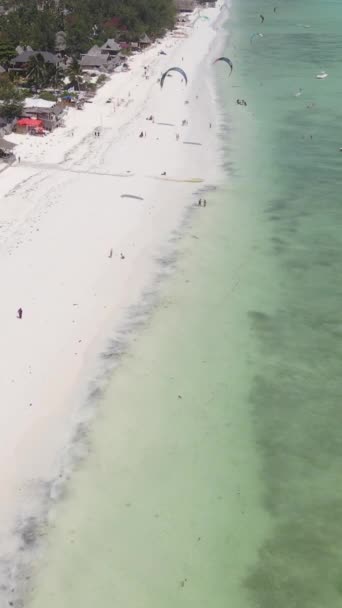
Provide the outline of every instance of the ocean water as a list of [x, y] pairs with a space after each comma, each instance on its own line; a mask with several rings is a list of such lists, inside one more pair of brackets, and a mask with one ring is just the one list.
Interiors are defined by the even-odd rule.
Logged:
[[[341, 88], [342, 6], [328, 0], [265, 0], [256, 9], [255, 0], [233, 0], [227, 31], [227, 55], [234, 61], [233, 75], [228, 79], [225, 65], [217, 65], [217, 84], [225, 116], [221, 131], [226, 181], [217, 191], [207, 193], [208, 207], [194, 210], [190, 231], [179, 244], [176, 273], [164, 284], [159, 305], [114, 374], [89, 439], [89, 453], [74, 474], [63, 499], [55, 508], [46, 540], [48, 547], [32, 581], [29, 608], [114, 607], [161, 607], [309, 608], [340, 607], [342, 599], [342, 472], [341, 397], [342, 312], [340, 299], [339, 270], [342, 254], [341, 137], [339, 133]], [[325, 81], [314, 78], [323, 69], [329, 73]], [[253, 31], [265, 34], [249, 43]], [[248, 107], [236, 105], [236, 98], [245, 99]]]

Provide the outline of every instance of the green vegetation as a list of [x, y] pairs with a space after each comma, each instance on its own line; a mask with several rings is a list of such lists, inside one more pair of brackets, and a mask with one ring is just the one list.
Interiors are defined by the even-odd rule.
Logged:
[[0, 65], [4, 66], [8, 65], [9, 61], [16, 55], [16, 52], [14, 48], [9, 43], [0, 41]]
[[105, 74], [101, 74], [97, 79], [96, 83], [98, 86], [102, 86], [106, 81], [107, 83], [108, 78]]
[[47, 101], [56, 102], [57, 100], [57, 96], [52, 93], [53, 92], [47, 91], [41, 91], [39, 94], [39, 98]]
[[79, 56], [81, 52], [86, 52], [94, 44], [101, 44], [109, 37], [126, 41], [136, 40], [145, 32], [152, 38], [162, 34], [165, 29], [174, 26], [175, 10], [172, 0], [61, 0], [57, 2], [53, 0], [8, 0], [2, 4], [15, 9], [2, 18], [0, 37], [0, 63], [11, 58], [11, 51], [18, 45], [25, 46], [29, 45], [36, 50], [55, 51], [55, 36], [58, 31], [66, 32], [67, 54]]
[[9, 78], [2, 78], [0, 81], [0, 117], [7, 120], [11, 120], [21, 115], [23, 108], [23, 100], [25, 96], [10, 80]]
[[38, 89], [46, 87], [52, 87], [57, 89], [64, 85], [64, 73], [62, 69], [56, 65], [52, 64], [46, 63], [43, 56], [39, 53], [31, 57], [29, 61], [29, 65], [27, 75], [27, 82], [31, 89]]

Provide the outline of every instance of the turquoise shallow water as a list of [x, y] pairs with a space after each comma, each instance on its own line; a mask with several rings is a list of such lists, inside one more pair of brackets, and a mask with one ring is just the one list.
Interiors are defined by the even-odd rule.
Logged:
[[[234, 75], [228, 79], [223, 65], [217, 67], [219, 93], [226, 111], [226, 124], [222, 127], [227, 183], [218, 191], [209, 195], [207, 209], [196, 209], [192, 230], [181, 244], [177, 273], [164, 287], [160, 306], [115, 374], [90, 437], [89, 456], [75, 474], [48, 534], [48, 549], [33, 587], [30, 607], [113, 606], [202, 606], [248, 608], [334, 608], [341, 605], [342, 525], [340, 404], [342, 383], [340, 376], [342, 324], [339, 271], [342, 256], [341, 203], [340, 74], [342, 7], [336, 2], [313, 0], [264, 1], [256, 10], [255, 0], [235, 0], [232, 5], [227, 53], [234, 61]], [[314, 78], [321, 69], [330, 73], [324, 82]], [[265, 34], [250, 44], [250, 36], [255, 30]], [[236, 98], [247, 99], [247, 108], [235, 105]], [[261, 12], [266, 18], [262, 26], [257, 15]]]

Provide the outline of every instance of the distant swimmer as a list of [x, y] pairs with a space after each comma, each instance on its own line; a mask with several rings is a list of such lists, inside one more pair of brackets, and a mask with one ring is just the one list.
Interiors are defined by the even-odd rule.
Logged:
[[19, 308], [17, 312], [17, 317], [18, 319], [22, 319], [23, 313], [23, 309], [21, 308]]
[[277, 11], [277, 7], [274, 7], [273, 12], [276, 13]]
[[299, 89], [295, 94], [295, 97], [298, 97], [302, 95], [303, 90], [300, 88]]
[[316, 75], [316, 78], [319, 79], [326, 79], [328, 77], [328, 73], [324, 72], [325, 71], [321, 71], [320, 73]]
[[264, 23], [265, 18], [264, 17], [261, 13], [259, 16], [260, 16], [261, 22], [262, 23]]

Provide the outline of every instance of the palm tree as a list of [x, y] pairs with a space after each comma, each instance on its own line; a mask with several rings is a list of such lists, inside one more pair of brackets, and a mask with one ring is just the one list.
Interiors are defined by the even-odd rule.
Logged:
[[80, 89], [80, 85], [83, 81], [82, 76], [82, 71], [80, 65], [78, 61], [75, 57], [73, 57], [72, 62], [68, 69], [67, 74], [70, 80], [71, 85], [75, 88]]
[[65, 76], [63, 69], [57, 65], [53, 64], [49, 64], [47, 67], [46, 74], [45, 85], [50, 85], [57, 89], [61, 88], [64, 84], [64, 80]]
[[37, 54], [31, 57], [29, 61], [28, 81], [31, 86], [37, 89], [42, 88], [46, 82], [47, 74], [47, 66], [45, 62], [44, 58], [41, 53], [37, 53]]
[[9, 44], [5, 42], [1, 41], [0, 42], [0, 65], [7, 66], [12, 58], [16, 56], [16, 52], [14, 48]]

